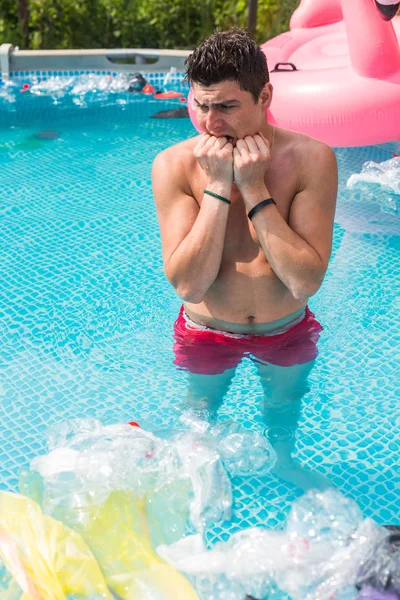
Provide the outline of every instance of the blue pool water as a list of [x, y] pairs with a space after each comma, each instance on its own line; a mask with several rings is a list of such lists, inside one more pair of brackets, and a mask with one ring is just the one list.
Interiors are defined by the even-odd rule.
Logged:
[[[49, 98], [19, 97], [17, 103], [0, 106], [0, 216], [1, 222], [0, 303], [0, 444], [1, 488], [17, 492], [19, 471], [36, 455], [45, 451], [44, 432], [49, 425], [77, 417], [96, 417], [105, 424], [135, 420], [146, 428], [175, 427], [187, 387], [187, 375], [173, 366], [172, 327], [181, 303], [163, 275], [159, 232], [151, 191], [151, 162], [160, 150], [196, 133], [188, 119], [161, 120], [149, 118], [155, 112], [182, 105], [124, 95], [107, 103], [94, 105], [84, 109], [64, 100], [55, 105]], [[399, 392], [398, 353], [400, 332], [399, 311], [399, 247], [400, 215], [383, 213], [379, 203], [345, 188], [346, 179], [368, 160], [380, 162], [392, 157], [396, 144], [337, 150], [340, 175], [340, 189], [331, 262], [323, 287], [309, 303], [324, 328], [319, 345], [319, 356], [309, 379], [310, 389], [304, 396], [293, 449], [294, 469], [311, 483], [322, 476], [358, 504], [365, 514], [384, 524], [398, 524], [400, 510], [398, 461], [399, 451]], [[211, 542], [238, 528], [261, 524], [273, 528], [282, 526], [291, 503], [303, 492], [298, 485], [272, 475], [262, 478], [234, 478], [234, 522], [221, 524], [209, 533]], [[220, 412], [220, 418], [232, 418], [252, 430], [263, 432], [262, 389], [253, 364], [247, 358], [241, 363]], [[57, 131], [52, 140], [38, 140], [34, 133], [45, 130]]]

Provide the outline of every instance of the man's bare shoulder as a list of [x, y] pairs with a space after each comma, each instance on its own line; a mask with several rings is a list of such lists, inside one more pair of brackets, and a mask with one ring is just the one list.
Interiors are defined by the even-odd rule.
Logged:
[[326, 156], [334, 156], [334, 151], [329, 145], [319, 140], [303, 134], [287, 130], [281, 129], [280, 131], [282, 138], [284, 148], [289, 152], [293, 153], [294, 158], [298, 159], [307, 160], [309, 156], [315, 157], [321, 153]]
[[280, 130], [281, 134], [282, 152], [287, 158], [285, 164], [290, 164], [291, 168], [295, 169], [297, 184], [297, 188], [299, 191], [309, 186], [311, 181], [324, 178], [332, 179], [334, 186], [337, 175], [337, 165], [335, 153], [331, 147], [325, 143], [321, 141], [303, 134], [294, 132], [287, 130]]
[[196, 161], [193, 154], [193, 150], [198, 142], [199, 136], [190, 138], [167, 148], [160, 152], [156, 157], [153, 164], [153, 171], [166, 168], [170, 171], [171, 169], [179, 171], [188, 167]]
[[336, 168], [336, 158], [333, 149], [327, 144], [321, 141], [303, 134], [292, 132], [288, 132], [290, 141], [289, 146], [293, 154], [293, 158], [300, 168], [304, 168], [309, 173], [324, 167]]
[[193, 153], [194, 148], [198, 142], [198, 136], [183, 141], [167, 148], [158, 154], [153, 162], [152, 173], [152, 180], [153, 192], [156, 203], [166, 202], [169, 203], [177, 194], [182, 193], [186, 195], [193, 196], [191, 188], [191, 182], [196, 171], [197, 163]]

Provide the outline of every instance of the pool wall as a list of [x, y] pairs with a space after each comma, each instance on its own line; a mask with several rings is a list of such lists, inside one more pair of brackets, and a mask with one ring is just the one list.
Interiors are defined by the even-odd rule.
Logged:
[[184, 71], [184, 62], [190, 51], [182, 50], [140, 49], [99, 49], [93, 50], [89, 49], [75, 50], [46, 50], [22, 51], [9, 44], [1, 44], [0, 49], [0, 67], [2, 79], [7, 79], [17, 72], [35, 72], [39, 71], [48, 73], [61, 72], [113, 71], [119, 73], [137, 71], [140, 64], [140, 70], [147, 73], [163, 71], [168, 71], [171, 67]]

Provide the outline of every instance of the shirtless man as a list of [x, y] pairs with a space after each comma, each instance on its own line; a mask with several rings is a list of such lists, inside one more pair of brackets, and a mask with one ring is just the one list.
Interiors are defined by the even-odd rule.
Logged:
[[201, 44], [187, 59], [187, 78], [192, 86], [198, 123], [205, 133], [164, 150], [156, 157], [153, 167], [153, 189], [161, 233], [165, 275], [184, 302], [175, 326], [175, 363], [190, 373], [188, 401], [200, 407], [201, 403], [211, 409], [219, 406], [243, 355], [252, 358], [258, 370], [265, 394], [265, 419], [273, 430], [275, 419], [287, 421], [291, 434], [296, 427], [301, 399], [307, 389], [307, 378], [317, 354], [316, 343], [322, 328], [307, 307], [308, 300], [321, 286], [330, 258], [337, 187], [337, 169], [335, 155], [330, 147], [312, 138], [276, 127], [267, 122], [266, 110], [271, 104], [273, 91], [264, 54], [245, 31], [235, 28], [225, 32], [217, 32]]

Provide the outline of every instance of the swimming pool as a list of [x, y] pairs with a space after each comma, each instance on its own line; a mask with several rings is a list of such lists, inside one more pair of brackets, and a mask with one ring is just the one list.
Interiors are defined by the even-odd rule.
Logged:
[[[188, 119], [150, 119], [157, 111], [179, 106], [178, 102], [163, 102], [127, 94], [116, 95], [83, 109], [72, 102], [20, 94], [15, 102], [0, 106], [0, 157], [1, 277], [0, 352], [1, 488], [17, 492], [19, 471], [36, 455], [45, 451], [44, 432], [49, 425], [77, 417], [95, 417], [105, 423], [136, 421], [147, 429], [176, 426], [187, 384], [187, 375], [173, 366], [172, 327], [181, 303], [163, 275], [158, 227], [151, 191], [151, 163], [158, 151], [196, 133]], [[350, 173], [359, 172], [365, 160], [383, 161], [392, 157], [396, 144], [337, 150], [340, 175], [340, 187], [332, 257], [324, 285], [309, 304], [323, 326], [317, 362], [309, 378], [310, 390], [303, 398], [293, 457], [307, 471], [307, 486], [324, 477], [381, 524], [397, 524], [400, 507], [398, 467], [399, 444], [398, 375], [399, 318], [399, 215], [382, 212], [380, 204], [344, 187]], [[282, 526], [291, 503], [303, 493], [301, 488], [272, 474], [265, 478], [234, 478], [234, 518], [207, 532], [210, 543], [241, 527], [262, 524], [273, 529]], [[221, 419], [231, 418], [252, 430], [265, 431], [261, 410], [262, 390], [252, 362], [243, 359], [219, 414]], [[37, 132], [52, 129], [51, 139], [41, 139]], [[276, 425], [285, 430], [285, 420]]]

